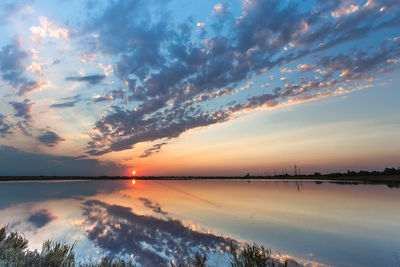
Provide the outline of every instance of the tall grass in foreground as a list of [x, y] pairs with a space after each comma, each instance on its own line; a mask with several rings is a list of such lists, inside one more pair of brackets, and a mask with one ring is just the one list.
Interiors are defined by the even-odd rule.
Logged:
[[[28, 241], [23, 235], [16, 232], [11, 232], [7, 233], [8, 225], [0, 228], [0, 266], [19, 267], [79, 267], [131, 267], [135, 266], [132, 262], [121, 259], [115, 259], [103, 258], [99, 263], [76, 263], [74, 249], [76, 244], [65, 244], [48, 240], [43, 243], [41, 252], [28, 250]], [[287, 266], [287, 261], [283, 264], [272, 257], [271, 250], [257, 244], [247, 245], [243, 248], [239, 248], [231, 243], [230, 249], [231, 257], [230, 262], [222, 266], [243, 267], [274, 267]], [[171, 267], [207, 267], [207, 256], [196, 255], [193, 259], [188, 261], [187, 264], [182, 264], [176, 265], [171, 262]]]

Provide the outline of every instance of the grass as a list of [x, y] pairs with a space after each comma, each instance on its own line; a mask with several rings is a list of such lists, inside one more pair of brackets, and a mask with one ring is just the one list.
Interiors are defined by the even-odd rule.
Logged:
[[[120, 258], [114, 259], [104, 258], [99, 262], [80, 263], [75, 260], [75, 253], [74, 251], [76, 244], [67, 244], [48, 240], [43, 243], [41, 252], [35, 250], [31, 252], [28, 248], [28, 241], [23, 235], [16, 232], [7, 232], [8, 224], [0, 229], [0, 266], [17, 267], [94, 267], [131, 267], [136, 266], [131, 262]], [[231, 243], [230, 249], [231, 257], [230, 262], [224, 265], [234, 267], [276, 267], [287, 266], [287, 262], [281, 263], [272, 257], [271, 250], [260, 245], [254, 244], [250, 245], [248, 244], [244, 247], [238, 247]], [[207, 267], [207, 256], [196, 254], [193, 259], [184, 264], [174, 265], [171, 261], [171, 267]]]

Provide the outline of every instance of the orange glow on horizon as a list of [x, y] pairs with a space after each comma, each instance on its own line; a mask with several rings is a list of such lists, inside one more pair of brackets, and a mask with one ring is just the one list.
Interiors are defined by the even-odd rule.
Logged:
[[136, 170], [133, 170], [132, 173], [133, 176], [136, 175]]

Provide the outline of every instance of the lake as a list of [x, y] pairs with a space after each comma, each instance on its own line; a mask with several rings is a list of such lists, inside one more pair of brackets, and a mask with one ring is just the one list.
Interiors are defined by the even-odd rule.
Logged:
[[127, 256], [140, 265], [159, 266], [166, 265], [178, 255], [182, 259], [191, 258], [197, 251], [207, 255], [211, 266], [229, 266], [229, 256], [225, 251], [231, 242], [255, 242], [271, 248], [273, 253], [282, 258], [290, 258], [306, 266], [400, 266], [400, 190], [383, 185], [349, 184], [308, 181], [183, 180], [179, 181], [165, 180], [149, 181], [137, 180], [135, 184], [128, 180], [102, 181], [66, 181], [0, 182], [0, 226], [10, 224], [10, 230], [22, 231], [30, 241], [29, 249], [40, 249], [43, 241], [49, 239], [77, 243], [76, 256], [80, 261], [95, 260], [107, 254]]

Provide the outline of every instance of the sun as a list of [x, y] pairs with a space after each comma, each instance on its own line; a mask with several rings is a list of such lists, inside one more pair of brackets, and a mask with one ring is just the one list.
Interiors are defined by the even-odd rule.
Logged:
[[137, 175], [136, 174], [136, 170], [133, 170], [132, 173], [133, 176]]
[[131, 181], [132, 185], [135, 185], [136, 184], [136, 180], [134, 179]]

